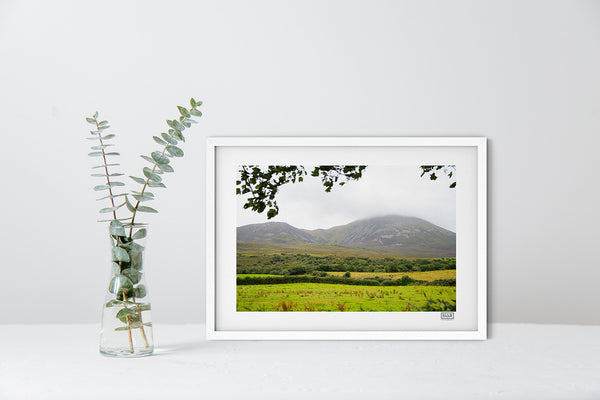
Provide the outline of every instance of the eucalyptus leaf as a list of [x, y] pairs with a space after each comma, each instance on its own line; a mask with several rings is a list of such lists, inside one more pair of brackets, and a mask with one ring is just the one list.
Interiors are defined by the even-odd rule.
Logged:
[[152, 164], [156, 164], [156, 163], [152, 158], [145, 155], [140, 155], [140, 157]]
[[132, 235], [132, 239], [140, 239], [146, 237], [147, 233], [147, 230], [143, 228], [140, 229]]
[[166, 188], [166, 184], [165, 186], [162, 182], [148, 181], [148, 186], [151, 187], [157, 187]]
[[[164, 140], [170, 144], [175, 145], [178, 143], [177, 140], [173, 139], [172, 137], [165, 133], [161, 133], [161, 135], [164, 139]], [[166, 142], [165, 145], [167, 144]]]
[[156, 163], [159, 164], [168, 164], [170, 161], [166, 156], [161, 153], [157, 151], [151, 153], [151, 156]]
[[142, 324], [145, 326], [152, 327], [152, 322], [146, 322]]
[[140, 192], [136, 191], [132, 191], [132, 193], [141, 196], [148, 196], [154, 198], [154, 194], [148, 191]]
[[95, 122], [95, 119], [87, 117], [85, 118], [87, 122], [91, 124], [95, 124], [96, 120]]
[[154, 200], [154, 197], [144, 195], [132, 194], [132, 197], [134, 197], [134, 199], [140, 202], [149, 201]]
[[121, 164], [115, 163], [110, 163], [110, 164], [95, 166], [91, 168], [94, 169], [109, 167], [114, 166], [118, 166]]
[[147, 294], [147, 292], [145, 287], [142, 283], [135, 288], [134, 289], [134, 296], [137, 298], [144, 298]]
[[138, 271], [143, 269], [143, 246], [140, 245], [136, 243], [133, 243], [131, 248], [129, 252], [131, 260], [131, 265], [130, 263], [131, 268], [138, 270]]
[[171, 173], [169, 172], [174, 172], [174, 169], [168, 164], [157, 164], [157, 166], [162, 172]]
[[112, 182], [110, 182], [109, 186], [113, 186], [115, 187], [120, 186], [118, 187], [124, 186], [126, 185], [122, 182], [114, 181]]
[[100, 191], [105, 190], [110, 188], [110, 186], [108, 185], [98, 185], [93, 188], [94, 191]]
[[104, 144], [102, 145], [92, 146], [91, 149], [94, 150], [102, 150], [107, 148], [111, 146], [115, 146], [112, 144]]
[[176, 146], [170, 145], [171, 146], [167, 146], [166, 149], [168, 153], [175, 157], [182, 157], [184, 154], [183, 150]]
[[108, 134], [102, 137], [103, 140], [108, 140], [113, 138], [116, 136], [113, 134]]
[[127, 207], [127, 208], [130, 212], [134, 213], [136, 209], [135, 208], [129, 201], [127, 195], [125, 198], [125, 203]]
[[123, 302], [112, 299], [113, 300], [108, 301], [105, 305], [106, 308], [122, 306], [123, 304]]
[[121, 270], [121, 266], [117, 263], [116, 262], [112, 262], [112, 266], [114, 275], [119, 275]]
[[104, 120], [98, 123], [99, 126], [104, 126], [108, 125], [108, 121]]
[[103, 126], [99, 126], [98, 129], [100, 130], [104, 130], [110, 128], [110, 127], [109, 125], [105, 125]]
[[98, 112], [96, 111], [93, 116], [94, 120], [96, 120], [98, 116]]
[[104, 154], [107, 156], [117, 156], [121, 154], [118, 152], [109, 152]]
[[190, 114], [194, 115], [195, 116], [200, 117], [202, 116], [202, 112], [198, 110], [194, 109], [192, 109], [191, 111], [190, 109]]
[[123, 249], [119, 247], [114, 247], [112, 248], [113, 260], [117, 261], [128, 262], [130, 261], [130, 257], [128, 253]]
[[98, 173], [96, 174], [91, 174], [91, 176], [98, 177], [104, 177], [109, 176], [107, 177], [123, 176], [123, 174], [121, 173], [113, 173], [106, 175], [106, 173]]
[[102, 151], [96, 151], [88, 153], [88, 156], [95, 157], [101, 156], [103, 155]]
[[117, 331], [127, 331], [131, 328], [127, 326], [121, 326], [123, 327], [118, 327], [113, 330]]
[[[138, 306], [138, 307], [140, 311], [150, 311], [151, 309], [151, 305], [149, 303], [145, 303]], [[149, 326], [151, 326], [150, 324]]]
[[130, 279], [130, 280], [134, 285], [140, 282], [142, 275], [139, 271], [136, 270], [131, 268], [127, 268], [122, 271], [122, 275], [123, 275]]
[[183, 115], [185, 117], [190, 117], [190, 114], [187, 109], [181, 106], [178, 106], [178, 109], [182, 116]]
[[111, 281], [109, 287], [109, 292], [114, 294], [121, 293], [125, 290], [126, 292], [133, 289], [133, 284], [130, 279], [125, 276], [121, 275], [116, 275]]
[[137, 210], [140, 212], [153, 213], [158, 213], [158, 211], [153, 208], [146, 206], [138, 206]]
[[115, 206], [113, 207], [103, 208], [98, 212], [101, 213], [109, 213], [118, 210], [124, 204], [120, 204], [122, 205]]
[[122, 194], [110, 195], [106, 196], [96, 199], [97, 201], [107, 199], [112, 199], [124, 196], [127, 195], [124, 193]]
[[144, 175], [150, 180], [157, 182], [161, 182], [162, 180], [162, 178], [158, 175], [153, 172], [150, 168], [146, 167], [144, 167], [143, 170]]
[[121, 236], [125, 236], [125, 232], [123, 224], [118, 221], [114, 220], [110, 223], [109, 228], [109, 230], [111, 235]]
[[163, 140], [157, 136], [153, 136], [154, 141], [159, 144], [164, 146], [168, 144]]
[[136, 182], [140, 184], [146, 184], [146, 180], [138, 177], [130, 176], [130, 178], [134, 180]]

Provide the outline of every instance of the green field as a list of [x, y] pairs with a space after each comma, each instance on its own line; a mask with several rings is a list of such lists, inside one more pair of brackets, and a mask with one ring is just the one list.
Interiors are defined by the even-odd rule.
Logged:
[[261, 285], [237, 285], [237, 311], [351, 311], [355, 312], [366, 311], [428, 311], [432, 304], [439, 305], [445, 303], [454, 307], [456, 296], [456, 288], [445, 286], [398, 286], [394, 287], [376, 286], [366, 286], [314, 283], [295, 283], [291, 284]]
[[259, 244], [237, 243], [237, 311], [243, 312], [252, 311], [353, 311], [450, 311], [456, 309], [456, 261], [455, 257], [413, 258], [353, 246], [310, 244], [290, 244], [278, 246]]

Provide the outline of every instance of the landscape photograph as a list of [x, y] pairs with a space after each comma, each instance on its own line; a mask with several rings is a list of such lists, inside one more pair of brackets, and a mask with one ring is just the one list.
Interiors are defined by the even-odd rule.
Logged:
[[237, 205], [236, 312], [435, 312], [456, 310], [456, 168], [452, 165], [351, 166], [347, 165], [313, 166], [264, 166], [238, 166], [236, 183]]

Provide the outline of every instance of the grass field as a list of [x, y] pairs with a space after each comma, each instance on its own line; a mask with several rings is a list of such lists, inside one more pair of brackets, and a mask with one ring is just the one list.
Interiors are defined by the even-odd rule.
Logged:
[[354, 311], [416, 311], [428, 305], [427, 299], [437, 299], [454, 304], [456, 297], [456, 288], [445, 286], [417, 286], [377, 287], [314, 283], [296, 283], [292, 284], [262, 285], [237, 285], [237, 311]]
[[[386, 272], [350, 272], [352, 278], [362, 278], [360, 279], [379, 277], [389, 279], [398, 279], [406, 275], [413, 279], [417, 280], [432, 281], [442, 279], [456, 279], [456, 270], [440, 270], [436, 271], [410, 272], [384, 273]], [[337, 272], [328, 272], [329, 275], [339, 276], [343, 276], [345, 272]], [[253, 276], [252, 274], [247, 276]]]

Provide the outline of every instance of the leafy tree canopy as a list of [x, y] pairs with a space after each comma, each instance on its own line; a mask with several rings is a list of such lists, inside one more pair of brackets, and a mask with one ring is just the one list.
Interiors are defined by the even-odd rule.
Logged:
[[[236, 194], [240, 195], [251, 194], [244, 205], [244, 209], [250, 209], [256, 212], [261, 213], [267, 210], [267, 218], [270, 219], [278, 215], [279, 209], [276, 199], [280, 186], [290, 183], [302, 182], [309, 174], [304, 166], [273, 166], [263, 167], [252, 165], [240, 166], [239, 178], [236, 182]], [[350, 181], [360, 179], [366, 166], [335, 165], [327, 166], [315, 166], [310, 173], [310, 177], [319, 178], [326, 192], [330, 192], [336, 184], [342, 186]]]

